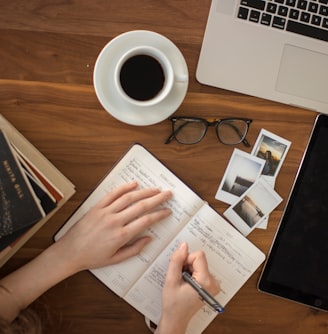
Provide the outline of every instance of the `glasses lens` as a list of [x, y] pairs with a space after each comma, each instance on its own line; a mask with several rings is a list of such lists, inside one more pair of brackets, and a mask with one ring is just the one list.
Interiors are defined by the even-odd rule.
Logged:
[[207, 128], [206, 123], [203, 122], [198, 120], [186, 119], [179, 119], [175, 121], [174, 125], [174, 129], [175, 137], [177, 141], [183, 144], [193, 144], [199, 142], [203, 137], [205, 133]]
[[247, 133], [248, 127], [248, 126], [247, 122], [243, 120], [233, 119], [231, 120], [225, 120], [220, 123], [219, 124], [217, 128], [217, 133], [218, 137], [222, 143], [230, 145], [232, 145], [240, 143], [245, 137]]

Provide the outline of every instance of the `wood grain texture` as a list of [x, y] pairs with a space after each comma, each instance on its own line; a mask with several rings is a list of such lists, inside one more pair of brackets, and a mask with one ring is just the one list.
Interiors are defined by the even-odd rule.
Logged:
[[[248, 238], [267, 254], [277, 227], [315, 119], [316, 113], [260, 99], [199, 84], [194, 77], [211, 0], [168, 0], [164, 1], [138, 0], [112, 1], [98, 0], [88, 1], [36, 0], [24, 1], [20, 0], [4, 1], [0, 0], [0, 110], [5, 117], [76, 185], [77, 193], [0, 271], [3, 276], [31, 259], [52, 243], [52, 237], [60, 226], [133, 142], [140, 142], [150, 150], [175, 173], [218, 211], [222, 213], [228, 205], [213, 199], [234, 148], [218, 143], [213, 129], [209, 129], [206, 137], [199, 145], [185, 146], [173, 142], [164, 146], [164, 141], [171, 131], [169, 121], [146, 127], [135, 127], [119, 122], [104, 111], [97, 99], [92, 84], [93, 67], [100, 50], [113, 38], [119, 34], [130, 30], [141, 29], [153, 30], [168, 37], [180, 48], [188, 64], [190, 83], [187, 96], [175, 115], [223, 117], [237, 116], [253, 118], [248, 138], [253, 145], [262, 127], [291, 141], [292, 145], [276, 183], [276, 190], [285, 199], [270, 217], [268, 229], [254, 231]], [[143, 317], [99, 282], [89, 272], [83, 272], [59, 284], [39, 299], [47, 305], [57, 324], [59, 333], [148, 333]], [[225, 314], [218, 316], [205, 333], [276, 334], [328, 333], [328, 318], [326, 313], [317, 311], [258, 292], [256, 286], [260, 273], [261, 267], [229, 303]], [[242, 146], [238, 146], [241, 150], [250, 151]]]

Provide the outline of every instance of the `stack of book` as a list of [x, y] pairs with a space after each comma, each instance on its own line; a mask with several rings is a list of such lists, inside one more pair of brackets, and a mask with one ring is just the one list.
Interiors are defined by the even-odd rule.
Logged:
[[0, 116], [0, 267], [29, 239], [43, 226], [46, 222], [75, 192], [75, 188], [73, 184], [9, 123], [1, 114]]

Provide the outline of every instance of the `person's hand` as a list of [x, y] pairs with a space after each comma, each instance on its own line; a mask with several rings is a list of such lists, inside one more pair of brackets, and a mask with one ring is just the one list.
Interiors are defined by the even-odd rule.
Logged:
[[141, 189], [137, 190], [137, 182], [133, 182], [119, 187], [109, 193], [96, 205], [57, 242], [60, 247], [67, 255], [75, 271], [97, 268], [103, 266], [120, 262], [139, 253], [146, 244], [151, 240], [150, 237], [141, 237], [136, 239], [137, 235], [142, 232], [151, 225], [165, 218], [171, 213], [170, 209], [164, 208], [159, 208], [159, 206], [167, 201], [172, 195], [170, 191], [161, 191], [157, 189]]
[[173, 254], [171, 258], [162, 295], [162, 316], [155, 334], [172, 333], [180, 334], [185, 333], [188, 323], [194, 314], [204, 305], [196, 291], [187, 283], [182, 279], [182, 271], [186, 270], [191, 273], [194, 279], [206, 290], [214, 296], [221, 290], [219, 284], [214, 277], [210, 274], [205, 254], [202, 250], [188, 254], [188, 246], [184, 241]]
[[86, 269], [92, 269], [119, 262], [139, 253], [144, 246], [152, 239], [148, 237], [138, 237], [138, 235], [151, 225], [168, 216], [171, 211], [160, 206], [171, 197], [171, 191], [162, 192], [157, 189], [148, 189], [136, 190], [138, 184], [134, 182], [119, 187], [108, 194], [96, 205], [60, 239], [49, 247], [37, 257], [22, 267], [5, 277], [0, 282], [0, 314], [3, 319], [10, 322], [15, 319], [18, 314], [43, 293], [56, 284], [79, 271]]

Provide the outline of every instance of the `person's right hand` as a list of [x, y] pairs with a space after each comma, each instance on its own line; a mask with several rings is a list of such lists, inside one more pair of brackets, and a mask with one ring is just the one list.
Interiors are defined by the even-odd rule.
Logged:
[[205, 254], [202, 250], [188, 254], [188, 245], [184, 241], [173, 254], [171, 258], [162, 295], [162, 316], [155, 334], [165, 334], [169, 333], [184, 334], [188, 324], [193, 315], [204, 305], [196, 291], [187, 283], [182, 279], [182, 271], [186, 270], [191, 273], [194, 279], [206, 290], [214, 296], [221, 290], [219, 284], [214, 277], [210, 274]]

